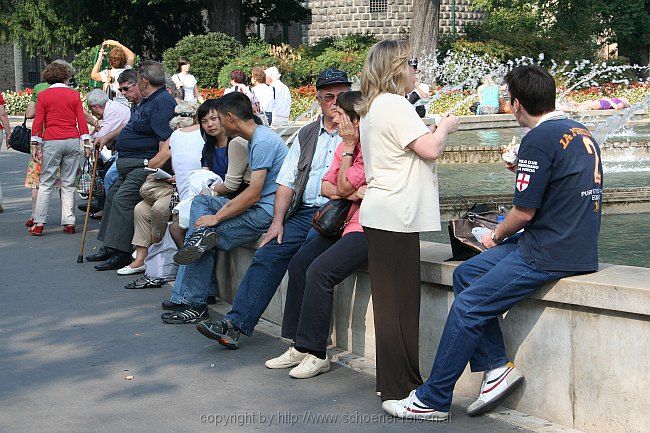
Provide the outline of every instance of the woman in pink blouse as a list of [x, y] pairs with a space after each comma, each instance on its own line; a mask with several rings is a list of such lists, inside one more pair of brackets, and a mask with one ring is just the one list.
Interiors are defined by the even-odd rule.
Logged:
[[348, 217], [348, 221], [340, 238], [328, 238], [312, 231], [298, 253], [294, 255], [288, 267], [289, 279], [282, 329], [282, 337], [294, 340], [295, 344], [279, 357], [267, 361], [266, 366], [273, 369], [293, 367], [289, 374], [293, 378], [309, 378], [328, 371], [331, 367], [325, 351], [330, 332], [334, 287], [367, 263], [368, 245], [362, 228], [358, 221], [360, 204], [365, 192], [366, 184], [358, 130], [359, 118], [353, 107], [361, 100], [361, 92], [354, 91], [340, 94], [337, 99], [335, 121], [339, 126], [339, 133], [344, 141], [336, 148], [334, 160], [328, 172], [323, 178], [321, 194], [332, 199], [347, 199], [353, 201]]

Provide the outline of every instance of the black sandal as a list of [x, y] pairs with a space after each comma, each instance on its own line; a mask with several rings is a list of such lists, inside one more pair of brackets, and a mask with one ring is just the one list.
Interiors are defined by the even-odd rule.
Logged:
[[99, 212], [95, 213], [91, 213], [89, 216], [91, 219], [96, 220], [101, 220], [103, 215], [97, 215]]
[[145, 276], [140, 277], [124, 286], [125, 289], [139, 289], [156, 288], [160, 288], [164, 282], [164, 280], [159, 278], [153, 278]]

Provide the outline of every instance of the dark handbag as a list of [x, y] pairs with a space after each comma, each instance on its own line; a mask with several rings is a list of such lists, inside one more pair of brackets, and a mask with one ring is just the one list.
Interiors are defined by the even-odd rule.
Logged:
[[351, 200], [341, 199], [331, 200], [319, 208], [314, 215], [312, 219], [312, 226], [322, 235], [326, 237], [336, 237], [340, 236], [348, 220], [348, 215], [353, 202]]
[[505, 215], [501, 212], [487, 210], [487, 205], [482, 205], [475, 205], [469, 210], [462, 217], [450, 220], [448, 228], [453, 257], [452, 260], [466, 260], [486, 250], [482, 243], [478, 241], [472, 233], [472, 228], [481, 227], [492, 230], [498, 225], [499, 217]]
[[26, 123], [26, 117], [23, 123], [19, 125], [14, 128], [10, 135], [9, 142], [10, 147], [17, 151], [28, 154], [30, 154], [31, 134], [31, 129], [27, 128]]

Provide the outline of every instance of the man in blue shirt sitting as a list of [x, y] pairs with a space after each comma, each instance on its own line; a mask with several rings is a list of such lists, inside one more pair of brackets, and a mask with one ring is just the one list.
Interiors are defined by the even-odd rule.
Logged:
[[231, 200], [223, 196], [213, 196], [199, 195], [193, 199], [190, 216], [190, 222], [185, 244], [173, 258], [180, 265], [170, 300], [164, 301], [162, 307], [170, 311], [160, 316], [164, 322], [172, 324], [194, 323], [208, 318], [207, 297], [212, 293], [216, 249], [229, 250], [257, 239], [270, 227], [273, 214], [274, 195], [277, 187], [276, 179], [288, 150], [280, 136], [268, 127], [256, 124], [250, 99], [241, 92], [232, 92], [217, 100], [216, 108], [222, 126], [230, 136], [239, 136], [249, 141], [248, 154], [251, 177], [249, 186]]
[[119, 269], [131, 263], [132, 241], [134, 230], [133, 210], [141, 200], [139, 190], [148, 175], [144, 167], [161, 168], [170, 159], [169, 138], [172, 133], [169, 123], [174, 115], [175, 99], [165, 90], [165, 74], [161, 63], [150, 61], [144, 61], [139, 65], [137, 84], [144, 98], [133, 112], [127, 125], [122, 129], [117, 138], [115, 149], [120, 155], [116, 162], [119, 178], [108, 191], [98, 239], [105, 244], [98, 253], [87, 257], [89, 261], [107, 261], [94, 267], [99, 271]]
[[488, 250], [459, 265], [452, 278], [455, 297], [441, 337], [429, 379], [403, 400], [388, 400], [383, 403], [384, 410], [396, 417], [432, 420], [447, 420], [454, 387], [469, 361], [471, 371], [484, 371], [484, 377], [478, 399], [467, 408], [469, 416], [477, 416], [492, 410], [523, 382], [524, 377], [507, 358], [498, 317], [545, 284], [572, 275], [598, 270], [598, 242], [601, 214], [603, 180], [599, 146], [586, 128], [555, 109], [556, 86], [553, 78], [547, 71], [537, 66], [522, 66], [514, 69], [505, 76], [513, 112], [520, 125], [531, 129], [522, 140], [516, 163], [507, 167], [516, 173], [513, 207], [504, 220], [490, 233], [483, 236], [482, 243]]
[[332, 163], [335, 149], [342, 140], [338, 133], [338, 124], [334, 122], [334, 110], [338, 95], [350, 90], [350, 82], [345, 72], [331, 68], [320, 73], [316, 81], [317, 97], [322, 114], [319, 119], [301, 128], [291, 147], [277, 179], [278, 184], [273, 213], [273, 221], [239, 286], [230, 312], [219, 322], [209, 321], [197, 325], [197, 330], [207, 337], [216, 340], [226, 348], [234, 349], [238, 348], [240, 332], [250, 336], [259, 319], [271, 300], [288, 268], [288, 264], [307, 238], [313, 215], [320, 206], [329, 200], [320, 194], [322, 179]]

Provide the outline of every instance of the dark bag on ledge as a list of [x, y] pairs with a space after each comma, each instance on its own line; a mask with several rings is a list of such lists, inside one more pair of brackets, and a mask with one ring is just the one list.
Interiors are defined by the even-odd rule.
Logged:
[[335, 237], [340, 236], [348, 219], [348, 214], [353, 203], [351, 200], [341, 199], [331, 200], [319, 208], [315, 213], [312, 219], [312, 226], [322, 235], [326, 237]]
[[462, 217], [450, 220], [448, 228], [453, 257], [452, 260], [459, 260], [464, 261], [486, 250], [486, 248], [476, 238], [472, 233], [472, 228], [481, 227], [493, 230], [498, 224], [499, 216], [504, 214], [497, 211], [489, 211], [486, 204], [475, 204], [472, 208], [465, 213]]

